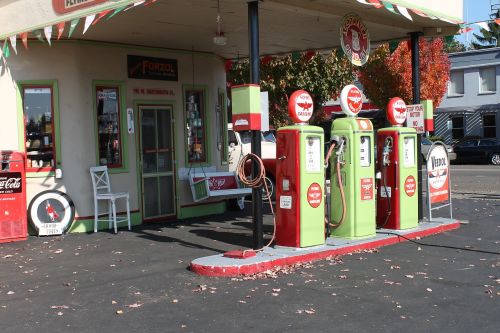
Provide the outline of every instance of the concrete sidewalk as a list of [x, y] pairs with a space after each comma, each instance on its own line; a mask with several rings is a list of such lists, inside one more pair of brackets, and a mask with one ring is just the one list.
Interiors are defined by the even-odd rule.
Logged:
[[[0, 244], [0, 323], [2, 332], [302, 332], [330, 332], [334, 329], [343, 332], [388, 332], [404, 330], [408, 332], [434, 331], [445, 332], [494, 332], [500, 327], [499, 278], [500, 256], [494, 253], [500, 250], [500, 217], [498, 200], [457, 200], [454, 204], [456, 218], [471, 221], [457, 230], [418, 240], [429, 245], [418, 245], [409, 242], [303, 264], [242, 278], [219, 278], [199, 276], [188, 270], [190, 262], [196, 258], [219, 254], [229, 250], [251, 247], [252, 239], [250, 210], [205, 218], [136, 227], [130, 232], [123, 228], [117, 235], [110, 233], [74, 234], [57, 237], [31, 237], [25, 242]], [[264, 218], [266, 238], [272, 233], [271, 218], [267, 213]]]

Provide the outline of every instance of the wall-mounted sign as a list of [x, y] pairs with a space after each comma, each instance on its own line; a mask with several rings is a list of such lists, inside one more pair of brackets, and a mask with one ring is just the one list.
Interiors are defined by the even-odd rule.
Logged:
[[81, 9], [81, 8], [90, 7], [102, 3], [106, 2], [108, 0], [52, 0], [52, 5], [55, 12], [59, 14], [63, 14]]
[[175, 96], [175, 92], [171, 89], [167, 89], [147, 88], [133, 88], [133, 93], [139, 95], [164, 95]]
[[407, 105], [406, 123], [406, 127], [414, 128], [419, 134], [425, 133], [424, 120], [424, 106], [421, 104], [417, 104], [413, 105]]
[[157, 80], [174, 81], [178, 81], [178, 67], [176, 59], [170, 59], [147, 57], [141, 56], [129, 55], [127, 56], [128, 78]]
[[73, 203], [69, 196], [62, 192], [54, 190], [40, 192], [33, 198], [28, 208], [28, 218], [31, 223], [38, 232], [38, 236], [49, 235], [59, 235], [65, 232], [73, 220], [75, 215], [75, 208]]
[[365, 64], [369, 58], [370, 48], [370, 42], [368, 30], [358, 15], [354, 14], [349, 14], [344, 16], [340, 31], [341, 46], [343, 51], [352, 63], [357, 66], [361, 66]]

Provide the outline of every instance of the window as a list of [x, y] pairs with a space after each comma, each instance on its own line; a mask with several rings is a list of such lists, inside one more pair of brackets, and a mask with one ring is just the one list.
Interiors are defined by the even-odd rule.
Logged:
[[205, 89], [201, 88], [185, 87], [184, 92], [184, 106], [186, 118], [186, 129], [188, 162], [191, 163], [207, 162], [206, 142], [205, 131]]
[[462, 70], [452, 70], [450, 73], [450, 79], [448, 95], [452, 96], [457, 95], [463, 95], [464, 93], [464, 71]]
[[484, 68], [480, 68], [479, 72], [480, 82], [480, 87], [479, 92], [482, 93], [491, 93], [496, 91], [496, 68], [494, 67], [486, 67]]
[[97, 121], [97, 129], [98, 161], [99, 165], [105, 165], [111, 168], [119, 168], [123, 166], [121, 127], [121, 117], [122, 117], [120, 105], [120, 89], [116, 86], [104, 86], [96, 85], [95, 90]]
[[55, 169], [55, 159], [56, 155], [55, 144], [55, 138], [53, 94], [53, 85], [21, 85], [21, 89], [25, 126], [26, 162], [26, 167], [28, 172], [51, 171]]
[[491, 137], [493, 138], [496, 137], [496, 118], [495, 114], [486, 114], [488, 115], [483, 115], [483, 136], [488, 138]]
[[463, 142], [458, 145], [458, 146], [463, 148], [468, 147], [474, 147], [478, 145], [478, 140], [467, 140]]
[[494, 146], [498, 144], [493, 140], [480, 140], [479, 146]]
[[236, 136], [233, 130], [229, 130], [228, 133], [228, 140], [229, 144], [232, 144], [236, 146], [238, 145], [238, 140], [237, 142]]
[[452, 139], [462, 139], [464, 136], [464, 117], [462, 116], [458, 117], [453, 117], [452, 120]]

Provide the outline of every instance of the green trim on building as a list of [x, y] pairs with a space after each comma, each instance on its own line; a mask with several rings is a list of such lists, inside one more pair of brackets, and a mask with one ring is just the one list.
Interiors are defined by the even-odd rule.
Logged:
[[129, 172], [128, 161], [128, 137], [126, 109], [126, 87], [124, 81], [102, 80], [93, 80], [92, 83], [93, 109], [93, 117], [92, 115], [94, 130], [96, 165], [100, 165], [99, 159], [98, 134], [97, 116], [96, 93], [96, 87], [99, 86], [118, 88], [120, 102], [119, 100], [120, 110], [120, 131], [122, 167], [118, 168], [109, 168], [109, 174], [125, 173]]
[[229, 160], [228, 149], [228, 129], [227, 102], [225, 90], [220, 88], [218, 90], [218, 100], [222, 99], [223, 103], [220, 107], [220, 117], [222, 117], [222, 121], [218, 121], [222, 123], [222, 129], [221, 127], [222, 132], [221, 153], [221, 165], [227, 165]]
[[183, 219], [206, 216], [217, 214], [222, 214], [226, 212], [226, 202], [225, 201], [221, 202], [194, 206], [185, 207], [181, 207], [178, 212], [178, 218]]

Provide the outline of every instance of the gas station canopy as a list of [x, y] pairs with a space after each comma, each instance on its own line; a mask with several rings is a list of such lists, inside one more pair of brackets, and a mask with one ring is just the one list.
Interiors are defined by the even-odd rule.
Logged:
[[[71, 38], [75, 39], [189, 50], [214, 53], [228, 59], [248, 56], [247, 1], [241, 0], [107, 0], [0, 0], [0, 40], [62, 22], [83, 18]], [[259, 4], [260, 40], [260, 54], [279, 54], [293, 51], [329, 49], [340, 46], [339, 30], [343, 15], [357, 13], [366, 24], [372, 43], [408, 38], [409, 32], [421, 32], [426, 36], [443, 36], [456, 34], [463, 19], [463, 0], [387, 0], [265, 0]], [[113, 10], [135, 3], [136, 8], [122, 12], [108, 20], [104, 19], [92, 26], [83, 34], [83, 21], [86, 16], [101, 13], [106, 10]], [[216, 19], [219, 5], [221, 20], [221, 30], [227, 38], [226, 46], [215, 45], [213, 39], [217, 29]], [[66, 30], [62, 36], [67, 36]]]

